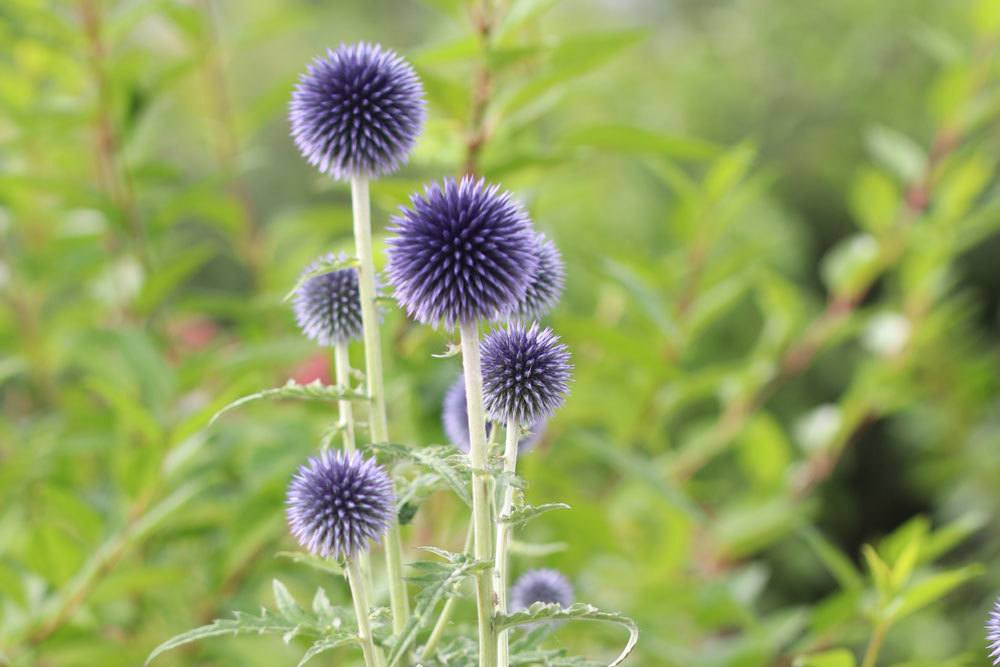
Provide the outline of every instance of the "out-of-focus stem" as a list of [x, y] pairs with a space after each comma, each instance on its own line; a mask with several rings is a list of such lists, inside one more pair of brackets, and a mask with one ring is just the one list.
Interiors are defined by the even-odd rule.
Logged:
[[[473, 321], [460, 323], [460, 331], [470, 439], [470, 462], [472, 470], [472, 488], [474, 555], [477, 560], [489, 562], [493, 560], [491, 544], [493, 527], [491, 507], [491, 481], [487, 465], [487, 452], [478, 323]], [[478, 617], [479, 667], [495, 667], [497, 642], [492, 620], [493, 601], [492, 568], [488, 571], [479, 571], [476, 576], [476, 594]]]
[[875, 667], [888, 627], [884, 622], [879, 622], [874, 628], [873, 633], [866, 650], [861, 667]]
[[[512, 534], [512, 525], [502, 519], [513, 511], [514, 487], [508, 480], [503, 489], [503, 499], [497, 522], [496, 552], [494, 574], [494, 585], [497, 613], [507, 613], [507, 604], [509, 551]], [[503, 461], [503, 471], [512, 476], [516, 470], [518, 447], [519, 425], [514, 419], [508, 419], [506, 426], [506, 434]], [[502, 631], [498, 638], [498, 667], [507, 667], [509, 660], [509, 631]]]
[[[367, 177], [355, 176], [351, 182], [354, 230], [358, 268], [359, 293], [361, 304], [366, 371], [365, 382], [370, 405], [369, 422], [372, 443], [387, 443], [388, 439], [380, 330], [375, 301], [376, 297], [370, 214], [369, 187]], [[394, 632], [398, 634], [405, 628], [409, 615], [407, 593], [402, 575], [402, 548], [398, 521], [395, 516], [387, 531], [385, 552]]]
[[385, 661], [383, 653], [375, 644], [372, 636], [369, 618], [370, 598], [367, 581], [356, 558], [349, 558], [346, 563], [347, 567], [346, 573], [351, 590], [352, 598], [358, 625], [358, 637], [360, 641], [365, 661], [366, 667], [384, 667]]

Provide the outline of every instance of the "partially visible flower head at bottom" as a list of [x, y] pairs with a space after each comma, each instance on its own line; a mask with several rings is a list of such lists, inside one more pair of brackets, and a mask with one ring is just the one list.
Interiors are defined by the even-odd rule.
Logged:
[[286, 514], [291, 533], [304, 548], [321, 557], [350, 558], [367, 549], [370, 540], [378, 541], [387, 529], [395, 510], [395, 498], [390, 477], [374, 459], [364, 458], [358, 453], [349, 454], [326, 451], [301, 466], [288, 487], [286, 499]]
[[986, 625], [986, 638], [988, 643], [989, 657], [994, 665], [1000, 665], [1000, 598], [995, 603], [989, 615]]
[[550, 416], [563, 403], [570, 377], [569, 353], [566, 347], [550, 329], [539, 329], [536, 323], [528, 329], [517, 323], [512, 323], [506, 328], [491, 332], [481, 344], [484, 406], [490, 419], [502, 423], [512, 420], [521, 425], [527, 425]]
[[511, 589], [510, 596], [511, 611], [518, 611], [526, 609], [536, 602], [557, 604], [564, 608], [568, 608], [573, 602], [574, 595], [572, 586], [567, 578], [557, 570], [541, 568], [527, 571], [517, 580]]
[[[359, 338], [362, 334], [361, 306], [357, 273], [354, 268], [346, 268], [314, 276], [306, 280], [294, 293], [293, 308], [297, 324], [307, 338], [320, 345], [330, 347]], [[323, 265], [346, 260], [344, 256], [331, 253], [319, 258], [303, 270], [303, 275], [308, 275]]]
[[[466, 390], [463, 376], [461, 374], [445, 395], [442, 408], [442, 422], [445, 433], [451, 443], [463, 452], [468, 453], [470, 448]], [[548, 419], [543, 418], [534, 422], [523, 436], [518, 440], [518, 454], [524, 454], [532, 450], [544, 434]], [[493, 426], [492, 422], [486, 421], [486, 436], [489, 437]]]

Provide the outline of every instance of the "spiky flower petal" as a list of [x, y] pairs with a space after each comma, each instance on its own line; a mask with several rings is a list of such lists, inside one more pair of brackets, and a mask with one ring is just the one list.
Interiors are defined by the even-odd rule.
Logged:
[[536, 253], [539, 259], [538, 267], [531, 280], [523, 298], [516, 307], [516, 317], [526, 321], [539, 320], [550, 312], [558, 302], [564, 289], [565, 277], [564, 265], [560, 254], [554, 243], [543, 234], [539, 232], [536, 236]]
[[[359, 338], [362, 334], [361, 306], [359, 293], [357, 272], [352, 267], [315, 276], [305, 281], [294, 294], [293, 306], [296, 322], [306, 337], [320, 345], [330, 347]], [[320, 265], [343, 259], [331, 253], [316, 260], [303, 271], [303, 275], [308, 275]]]
[[989, 657], [994, 665], [1000, 665], [1000, 598], [994, 604], [986, 623], [986, 638], [988, 643]]
[[356, 452], [350, 454], [326, 451], [301, 466], [288, 487], [286, 498], [286, 515], [291, 532], [303, 547], [321, 557], [350, 558], [367, 548], [370, 540], [378, 541], [385, 532], [395, 510], [395, 499], [390, 478], [384, 469], [372, 459], [366, 459]]
[[450, 328], [456, 323], [498, 318], [511, 313], [524, 296], [538, 264], [531, 222], [523, 208], [497, 186], [466, 176], [459, 183], [452, 179], [426, 186], [424, 192], [411, 197], [411, 207], [393, 219], [395, 236], [388, 241], [388, 274], [398, 300], [410, 316], [424, 323], [435, 325], [442, 321]]
[[393, 172], [407, 159], [424, 122], [425, 110], [422, 85], [412, 67], [394, 52], [372, 44], [361, 43], [353, 45], [343, 45], [316, 58], [299, 80], [292, 97], [289, 116], [293, 138], [302, 155], [322, 172], [342, 180], [357, 176], [375, 177]]
[[510, 594], [511, 611], [517, 611], [525, 609], [535, 602], [554, 603], [566, 608], [572, 605], [574, 596], [572, 585], [564, 575], [553, 569], [534, 569], [523, 574], [512, 587]]
[[550, 329], [539, 329], [537, 323], [526, 329], [518, 323], [512, 323], [507, 328], [493, 331], [481, 342], [484, 404], [490, 419], [502, 423], [512, 419], [522, 425], [531, 424], [540, 419], [548, 417], [562, 404], [570, 376], [569, 352]]
[[[464, 379], [461, 375], [456, 382], [451, 386], [445, 395], [442, 408], [442, 421], [445, 433], [451, 443], [463, 452], [468, 453], [470, 449], [470, 444], [467, 409], [467, 400]], [[518, 454], [528, 453], [536, 445], [543, 435], [547, 424], [547, 419], [538, 419], [529, 429], [527, 433], [518, 441]], [[492, 422], [486, 421], [486, 432], [487, 438], [492, 430]]]

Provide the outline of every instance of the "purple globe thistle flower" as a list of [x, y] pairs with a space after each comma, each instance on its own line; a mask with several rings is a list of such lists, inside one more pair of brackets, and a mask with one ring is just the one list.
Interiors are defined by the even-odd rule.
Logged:
[[986, 627], [987, 634], [986, 637], [988, 643], [989, 657], [994, 665], [1000, 665], [1000, 598], [994, 604], [987, 620]]
[[[359, 338], [363, 333], [357, 271], [351, 267], [315, 276], [307, 280], [296, 290], [293, 302], [293, 309], [297, 324], [307, 338], [322, 346], [330, 347]], [[303, 275], [309, 274], [322, 264], [344, 258], [329, 254], [316, 260], [303, 271]]]
[[497, 318], [509, 314], [523, 298], [538, 264], [531, 222], [523, 208], [497, 187], [467, 176], [457, 183], [452, 179], [426, 186], [423, 195], [415, 194], [411, 199], [411, 209], [402, 209], [402, 215], [393, 218], [395, 237], [388, 241], [388, 275], [397, 299], [412, 317], [426, 324], [435, 325], [442, 320], [449, 328], [456, 323]]
[[289, 115], [292, 135], [302, 155], [322, 172], [342, 180], [357, 176], [375, 177], [393, 172], [406, 160], [422, 127], [425, 115], [422, 85], [412, 67], [394, 52], [372, 44], [361, 43], [354, 45], [343, 45], [315, 59], [300, 78], [292, 96]]
[[558, 604], [564, 608], [568, 608], [573, 602], [574, 595], [572, 586], [567, 578], [559, 572], [553, 569], [534, 569], [523, 574], [511, 588], [510, 597], [512, 611], [519, 611], [527, 608], [537, 602]]
[[536, 323], [527, 329], [518, 323], [511, 323], [507, 328], [491, 332], [481, 343], [484, 405], [490, 419], [503, 423], [513, 420], [522, 425], [531, 424], [542, 418], [549, 417], [563, 402], [570, 376], [569, 352], [550, 329], [539, 329]]
[[[442, 410], [442, 421], [445, 433], [451, 443], [463, 452], [468, 454], [470, 447], [467, 407], [467, 400], [464, 383], [464, 379], [461, 375], [456, 382], [451, 386], [445, 395]], [[527, 432], [518, 442], [518, 454], [524, 454], [532, 450], [544, 434], [548, 419], [543, 418], [535, 421]], [[486, 421], [486, 435], [489, 436], [493, 426], [492, 422]]]
[[526, 321], [537, 320], [547, 315], [558, 302], [564, 288], [565, 276], [564, 265], [560, 254], [554, 243], [539, 232], [536, 236], [536, 253], [539, 259], [538, 267], [526, 291], [523, 299], [519, 302], [515, 313], [518, 318]]
[[366, 459], [356, 452], [350, 454], [326, 451], [301, 466], [289, 485], [286, 496], [286, 515], [291, 532], [303, 547], [320, 557], [351, 558], [368, 547], [369, 540], [378, 541], [387, 528], [395, 510], [395, 498], [390, 477], [373, 459]]

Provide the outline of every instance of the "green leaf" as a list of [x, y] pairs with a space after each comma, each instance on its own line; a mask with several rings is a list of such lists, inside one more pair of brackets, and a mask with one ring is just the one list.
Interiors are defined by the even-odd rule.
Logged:
[[846, 649], [835, 649], [831, 650], [797, 657], [794, 662], [794, 667], [855, 667], [856, 663], [856, 659], [852, 652]]
[[318, 260], [315, 264], [309, 271], [302, 274], [292, 288], [285, 296], [283, 300], [288, 301], [293, 298], [302, 286], [312, 278], [348, 268], [354, 268], [360, 265], [356, 257], [339, 257], [335, 255], [331, 257], [324, 257]]
[[562, 144], [567, 147], [584, 147], [635, 154], [650, 154], [681, 159], [703, 160], [717, 155], [720, 150], [717, 145], [701, 139], [668, 134], [651, 130], [625, 125], [599, 125], [579, 128], [571, 131], [562, 138]]
[[409, 447], [404, 445], [385, 443], [374, 443], [362, 446], [367, 450], [386, 457], [393, 461], [407, 460], [432, 473], [440, 479], [468, 505], [471, 506], [471, 494], [470, 490], [471, 478], [466, 457], [450, 446], [418, 447]]
[[809, 546], [819, 558], [844, 590], [860, 590], [863, 586], [862, 577], [850, 559], [832, 544], [817, 530], [811, 526], [804, 526], [799, 532]]
[[830, 291], [839, 295], [852, 294], [866, 285], [876, 275], [881, 259], [881, 251], [878, 241], [869, 234], [857, 234], [838, 243], [821, 261], [821, 274], [824, 282]]
[[305, 613], [297, 603], [284, 584], [279, 579], [273, 579], [272, 583], [273, 593], [278, 611], [282, 617], [290, 621], [301, 622], [307, 619]]
[[323, 638], [316, 640], [309, 648], [297, 664], [297, 667], [301, 667], [314, 657], [320, 654], [349, 644], [358, 642], [358, 638], [353, 635], [341, 634]]
[[900, 206], [900, 194], [895, 183], [881, 171], [867, 166], [860, 170], [854, 179], [849, 194], [849, 203], [852, 214], [863, 229], [876, 236], [887, 229], [893, 224]]
[[336, 575], [343, 575], [344, 571], [336, 562], [330, 559], [326, 559], [304, 552], [293, 552], [284, 551], [274, 554], [278, 557], [286, 558], [296, 563], [306, 565], [320, 571]]
[[514, 509], [510, 514], [500, 516], [500, 521], [508, 523], [513, 527], [517, 527], [546, 512], [559, 509], [571, 509], [569, 505], [564, 503], [548, 503], [537, 506], [527, 505]]
[[217, 619], [213, 623], [193, 629], [175, 636], [156, 647], [147, 658], [145, 664], [149, 664], [160, 655], [167, 651], [181, 646], [208, 638], [223, 636], [235, 636], [243, 634], [254, 634], [258, 635], [271, 634], [285, 635], [299, 629], [298, 624], [272, 614], [266, 610], [262, 610], [259, 616], [236, 612], [233, 619]]
[[873, 126], [865, 134], [865, 144], [874, 159], [899, 178], [902, 183], [909, 184], [917, 182], [923, 175], [927, 162], [927, 157], [922, 147], [912, 139], [901, 132], [884, 126]]
[[871, 545], [865, 544], [862, 548], [862, 554], [867, 564], [880, 597], [883, 601], [888, 600], [891, 596], [893, 591], [892, 586], [892, 576], [889, 568]]
[[980, 565], [974, 564], [960, 568], [935, 574], [913, 584], [901, 594], [888, 611], [888, 615], [893, 623], [925, 607], [946, 595], [961, 585], [983, 573], [985, 569]]
[[497, 42], [501, 42], [511, 35], [513, 31], [530, 21], [539, 17], [556, 4], [560, 0], [513, 0], [494, 32], [494, 37]]
[[615, 667], [623, 663], [632, 651], [638, 641], [639, 631], [637, 624], [632, 619], [618, 613], [604, 611], [588, 604], [578, 603], [566, 608], [556, 604], [536, 602], [527, 609], [509, 614], [498, 614], [495, 618], [495, 627], [500, 631], [519, 626], [537, 623], [541, 621], [570, 620], [593, 621], [621, 625], [629, 631], [629, 637], [626, 645], [616, 659], [609, 663], [607, 667]]
[[208, 425], [214, 424], [224, 413], [254, 401], [265, 399], [294, 399], [312, 401], [326, 401], [330, 402], [347, 399], [354, 400], [369, 400], [365, 394], [330, 385], [324, 385], [319, 380], [303, 385], [289, 379], [286, 384], [280, 387], [260, 391], [240, 398], [230, 403], [214, 414]]

